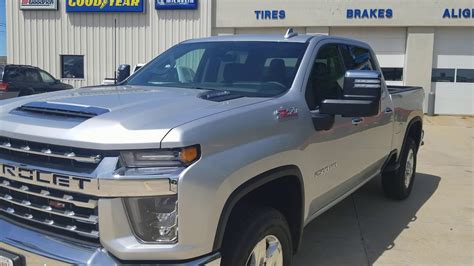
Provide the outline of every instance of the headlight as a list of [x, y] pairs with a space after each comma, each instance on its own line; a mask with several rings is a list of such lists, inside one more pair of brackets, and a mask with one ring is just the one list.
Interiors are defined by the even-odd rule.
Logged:
[[189, 165], [199, 159], [200, 153], [199, 146], [195, 145], [190, 147], [175, 149], [150, 150], [132, 151], [127, 151], [121, 152], [121, 160], [124, 167], [131, 168], [163, 167], [174, 167], [185, 166]]
[[127, 198], [123, 200], [126, 207], [128, 216], [133, 230], [136, 236], [144, 242], [152, 242], [166, 244], [172, 244], [177, 242], [178, 238], [178, 208], [177, 195], [173, 195], [169, 196], [164, 196], [140, 198]]

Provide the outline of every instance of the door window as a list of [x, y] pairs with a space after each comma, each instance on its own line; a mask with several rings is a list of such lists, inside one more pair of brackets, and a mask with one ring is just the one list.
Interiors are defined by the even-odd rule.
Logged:
[[43, 81], [43, 82], [48, 83], [55, 83], [55, 80], [51, 75], [44, 71], [40, 70], [40, 74]]
[[41, 78], [38, 71], [35, 69], [26, 69], [25, 72], [25, 78], [27, 82], [34, 83], [39, 83], [41, 82]]
[[332, 44], [321, 47], [313, 65], [306, 89], [306, 99], [310, 109], [316, 109], [320, 104], [320, 103], [326, 99], [340, 99], [342, 96], [342, 92], [345, 70], [342, 60], [339, 54], [338, 48], [336, 44]]

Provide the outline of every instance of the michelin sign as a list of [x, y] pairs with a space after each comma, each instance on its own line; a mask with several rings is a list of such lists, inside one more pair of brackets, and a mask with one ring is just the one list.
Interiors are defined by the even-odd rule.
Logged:
[[155, 8], [158, 10], [163, 10], [182, 9], [197, 9], [198, 7], [198, 0], [155, 0]]
[[144, 12], [144, 0], [66, 0], [66, 12], [70, 13], [73, 12]]

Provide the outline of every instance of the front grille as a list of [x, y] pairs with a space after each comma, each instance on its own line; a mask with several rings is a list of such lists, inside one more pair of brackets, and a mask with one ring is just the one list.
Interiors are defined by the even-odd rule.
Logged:
[[55, 232], [62, 235], [67, 235], [75, 237], [82, 237], [92, 241], [98, 241], [99, 237], [98, 220], [98, 198], [75, 193], [66, 192], [59, 190], [15, 181], [0, 177], [0, 214], [26, 223], [32, 223]]
[[94, 171], [104, 156], [118, 156], [117, 154], [107, 153], [102, 151], [70, 147], [33, 142], [4, 137], [0, 136], [0, 157], [10, 161], [19, 162], [30, 165], [45, 167], [58, 170], [69, 171], [80, 173], [90, 173]]

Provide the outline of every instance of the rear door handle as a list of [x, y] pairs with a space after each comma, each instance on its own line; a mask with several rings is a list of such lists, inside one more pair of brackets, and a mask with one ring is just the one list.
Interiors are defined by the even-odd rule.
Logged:
[[388, 114], [393, 112], [393, 110], [389, 107], [388, 106], [385, 110], [385, 113]]
[[362, 123], [363, 122], [363, 118], [357, 117], [358, 118], [353, 118], [352, 120], [352, 124], [357, 126], [358, 125]]

